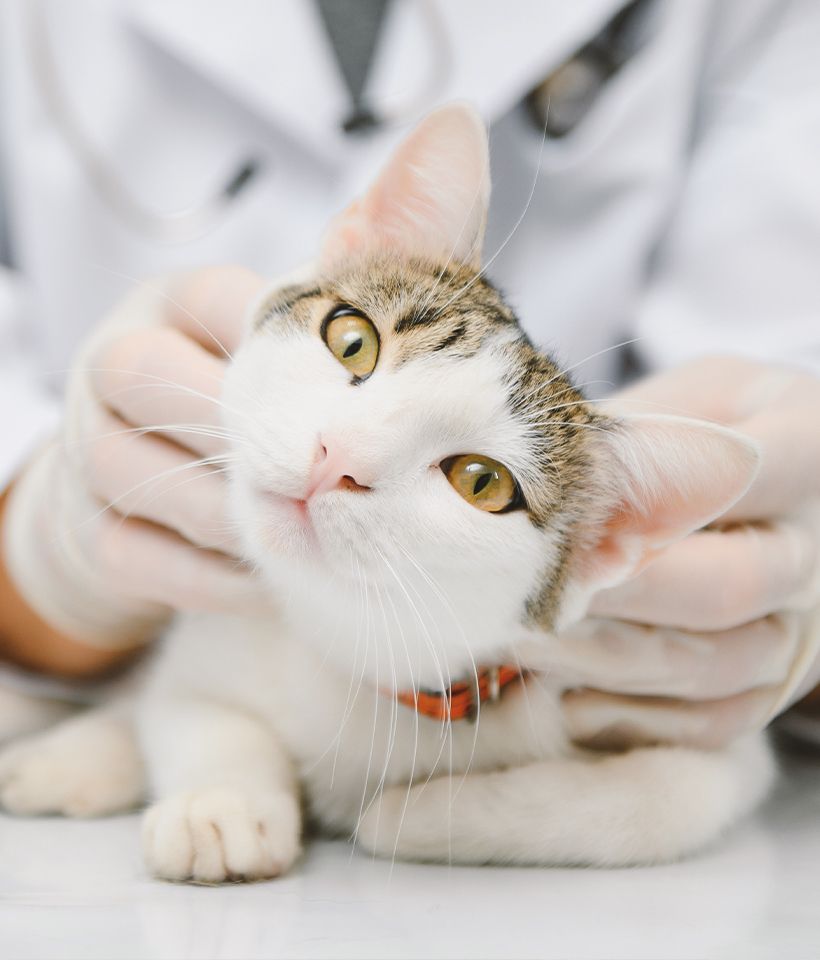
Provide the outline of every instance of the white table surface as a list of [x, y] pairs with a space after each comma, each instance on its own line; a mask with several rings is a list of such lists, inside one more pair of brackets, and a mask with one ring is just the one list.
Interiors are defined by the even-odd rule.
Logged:
[[712, 850], [689, 862], [651, 869], [595, 871], [589, 870], [453, 868], [377, 862], [341, 843], [315, 842], [291, 874], [274, 882], [213, 888], [172, 885], [149, 880], [141, 870], [136, 816], [88, 822], [0, 819], [0, 959], [5, 960], [117, 960], [131, 958], [234, 960], [287, 957], [469, 957], [614, 958], [719, 958], [797, 960], [820, 959], [820, 754], [788, 754], [781, 788], [762, 812]]

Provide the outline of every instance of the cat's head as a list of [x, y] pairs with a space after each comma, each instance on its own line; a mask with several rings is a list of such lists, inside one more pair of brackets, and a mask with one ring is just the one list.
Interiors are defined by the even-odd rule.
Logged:
[[487, 138], [483, 124], [469, 108], [453, 105], [431, 115], [405, 140], [370, 191], [331, 222], [317, 264], [269, 291], [252, 312], [247, 336], [229, 372], [225, 400], [239, 458], [232, 474], [233, 508], [249, 558], [268, 576], [286, 608], [317, 626], [313, 633], [335, 658], [372, 676], [431, 687], [468, 672], [474, 663], [503, 661], [521, 636], [548, 631], [580, 615], [593, 591], [632, 576], [657, 550], [719, 516], [748, 487], [756, 467], [756, 452], [746, 441], [721, 427], [656, 415], [612, 418], [594, 410], [549, 357], [533, 348], [501, 294], [479, 273], [490, 186]]

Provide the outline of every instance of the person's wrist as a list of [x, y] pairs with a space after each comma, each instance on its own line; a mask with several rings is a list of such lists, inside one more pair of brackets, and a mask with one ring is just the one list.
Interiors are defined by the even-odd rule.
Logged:
[[[71, 636], [55, 628], [40, 616], [19, 592], [7, 568], [2, 550], [0, 550], [0, 658], [28, 670], [74, 679], [82, 679], [96, 676], [121, 664], [132, 652], [125, 648], [107, 649], [86, 643], [81, 637]], [[0, 530], [2, 530], [8, 498], [8, 491], [0, 491]]]
[[0, 550], [7, 593], [17, 597], [17, 606], [22, 605], [49, 630], [78, 647], [125, 653], [153, 639], [172, 612], [157, 604], [119, 597], [79, 546], [78, 538], [84, 535], [83, 527], [89, 520], [81, 510], [75, 518], [67, 508], [64, 523], [56, 528], [46, 521], [66, 506], [60, 500], [66, 493], [59, 472], [67, 468], [55, 444], [41, 451], [12, 486], [5, 499], [0, 531]]

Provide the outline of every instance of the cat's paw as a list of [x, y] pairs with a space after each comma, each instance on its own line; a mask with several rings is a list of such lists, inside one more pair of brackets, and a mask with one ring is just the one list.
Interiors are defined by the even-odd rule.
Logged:
[[76, 711], [70, 705], [57, 701], [19, 691], [12, 688], [0, 687], [0, 744], [5, 744], [24, 736], [29, 736], [41, 730], [47, 729], [71, 716]]
[[144, 774], [142, 762], [128, 722], [121, 718], [103, 714], [89, 713], [59, 725], [46, 732], [12, 744], [0, 752], [0, 807], [15, 815], [34, 815], [55, 814], [74, 817], [95, 817], [128, 810], [139, 804], [143, 796]]
[[439, 824], [450, 823], [449, 810], [453, 791], [445, 779], [435, 779], [415, 787], [388, 787], [369, 806], [360, 819], [355, 831], [355, 843], [362, 849], [378, 857], [394, 860], [441, 859], [447, 857], [447, 846], [441, 847]]
[[300, 848], [301, 818], [297, 799], [288, 793], [266, 794], [229, 787], [212, 787], [174, 796], [157, 803], [146, 812], [143, 823], [143, 851], [148, 868], [157, 877], [168, 880], [214, 883], [236, 880], [257, 880], [274, 878], [285, 872], [298, 856]]

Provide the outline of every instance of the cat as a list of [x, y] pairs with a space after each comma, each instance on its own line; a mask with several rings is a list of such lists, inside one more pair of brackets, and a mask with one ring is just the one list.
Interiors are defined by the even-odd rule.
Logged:
[[180, 614], [161, 644], [133, 707], [105, 706], [10, 749], [0, 759], [3, 803], [16, 812], [104, 813], [136, 803], [146, 786], [152, 802], [144, 816], [143, 847], [148, 869], [159, 878], [204, 882], [275, 877], [293, 865], [308, 821], [385, 857], [464, 863], [634, 865], [676, 859], [706, 845], [762, 801], [774, 779], [774, 763], [762, 734], [713, 751], [659, 745], [617, 753], [595, 753], [571, 744], [562, 722], [560, 677], [527, 663], [546, 663], [554, 633], [581, 618], [594, 591], [630, 578], [661, 548], [716, 519], [749, 488], [759, 459], [751, 442], [720, 426], [670, 416], [616, 416], [589, 404], [552, 359], [532, 346], [507, 303], [479, 269], [490, 187], [486, 129], [471, 108], [457, 103], [429, 115], [404, 141], [366, 194], [330, 223], [316, 264], [271, 287], [250, 312], [243, 344], [229, 366], [223, 399], [226, 428], [235, 439], [229, 501], [246, 558], [269, 587], [276, 611], [266, 616]]

